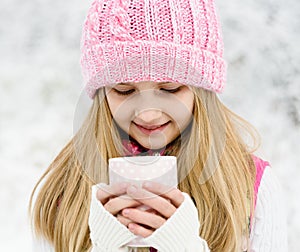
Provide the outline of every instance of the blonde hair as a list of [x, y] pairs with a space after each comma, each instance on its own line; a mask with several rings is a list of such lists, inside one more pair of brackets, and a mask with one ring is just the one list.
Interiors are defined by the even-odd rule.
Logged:
[[[225, 107], [220, 101], [215, 93], [197, 88], [192, 88], [195, 93], [194, 109], [193, 113], [194, 117], [192, 122], [179, 139], [174, 142], [174, 147], [169, 155], [177, 155], [178, 165], [178, 177], [180, 182], [178, 188], [191, 196], [198, 210], [199, 220], [201, 224], [199, 235], [206, 240], [212, 252], [223, 251], [241, 251], [241, 247], [243, 236], [249, 237], [248, 219], [250, 212], [253, 212], [254, 184], [256, 170], [251, 154], [258, 145], [256, 141], [257, 133], [251, 125]], [[89, 251], [92, 245], [89, 236], [88, 222], [91, 188], [93, 184], [101, 182], [108, 183], [107, 163], [109, 158], [116, 157], [122, 155], [120, 136], [112, 118], [103, 88], [101, 88], [95, 97], [88, 116], [80, 129], [70, 142], [65, 146], [37, 183], [30, 198], [29, 211], [36, 235], [44, 237], [52, 244], [57, 252]], [[245, 134], [254, 140], [251, 149], [244, 139]], [[138, 248], [137, 251], [149, 251], [149, 248]], [[33, 199], [36, 193], [36, 199], [33, 205]], [[37, 193], [38, 186], [41, 187]]]

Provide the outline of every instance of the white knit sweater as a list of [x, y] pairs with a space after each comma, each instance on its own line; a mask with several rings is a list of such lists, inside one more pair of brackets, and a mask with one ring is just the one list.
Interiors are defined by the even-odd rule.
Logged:
[[[257, 197], [257, 203], [253, 221], [253, 227], [250, 238], [250, 252], [283, 252], [287, 251], [287, 238], [286, 221], [285, 204], [280, 184], [279, 184], [270, 167], [266, 167], [262, 178]], [[208, 252], [210, 251], [205, 240], [198, 236], [199, 225], [197, 210], [188, 194], [184, 193], [185, 200], [172, 216], [165, 223], [150, 236], [144, 240], [151, 246], [156, 248], [160, 252]], [[102, 251], [109, 252], [115, 252], [119, 251], [124, 252], [134, 251], [136, 250], [125, 245], [136, 237], [130, 231], [108, 212], [104, 208], [96, 198], [96, 185], [92, 190], [92, 198], [90, 212], [89, 224], [91, 232], [90, 235], [93, 245], [92, 252], [98, 252]], [[54, 252], [53, 247], [45, 241], [38, 240], [34, 240], [34, 251], [39, 252]]]

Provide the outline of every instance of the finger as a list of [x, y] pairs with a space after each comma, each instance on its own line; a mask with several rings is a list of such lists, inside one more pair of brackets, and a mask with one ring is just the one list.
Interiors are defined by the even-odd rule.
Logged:
[[137, 224], [138, 223], [130, 223], [128, 227], [128, 228], [132, 233], [136, 235], [141, 236], [144, 238], [145, 238], [151, 235], [154, 231], [155, 230], [151, 230], [146, 228], [142, 226]]
[[175, 207], [177, 208], [181, 205], [184, 200], [184, 196], [180, 190], [176, 188], [170, 188], [170, 186], [168, 186], [154, 182], [150, 182], [148, 181], [144, 183], [142, 187], [149, 191], [154, 193], [155, 194], [160, 195], [160, 196], [170, 200]]
[[133, 221], [125, 217], [121, 214], [117, 214], [117, 215], [116, 217], [119, 222], [127, 227], [128, 227], [129, 223], [132, 223]]
[[156, 229], [160, 228], [166, 221], [167, 220], [158, 215], [151, 213], [143, 211], [136, 209], [123, 209], [122, 211], [122, 215], [134, 222], [139, 224], [143, 224], [146, 225], [151, 228]]
[[129, 196], [148, 206], [149, 206], [154, 209], [160, 214], [165, 217], [168, 218], [173, 215], [176, 210], [176, 208], [171, 202], [166, 199], [146, 190], [142, 188], [138, 188], [132, 185], [126, 189]]
[[141, 202], [140, 202], [129, 197], [124, 197], [119, 196], [121, 197], [116, 197], [112, 199], [110, 199], [105, 205], [104, 203], [104, 208], [113, 215], [115, 215], [121, 210], [125, 208], [132, 207], [136, 207], [141, 205]]
[[103, 183], [99, 184], [96, 196], [99, 201], [103, 204], [104, 204], [112, 197], [119, 196], [126, 193], [126, 190], [129, 184], [127, 183], [121, 182], [123, 183], [118, 183], [111, 185], [107, 185]]

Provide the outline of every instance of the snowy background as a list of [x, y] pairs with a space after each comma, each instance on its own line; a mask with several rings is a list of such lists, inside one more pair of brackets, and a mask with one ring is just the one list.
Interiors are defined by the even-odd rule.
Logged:
[[[91, 1], [33, 0], [29, 1], [13, 0], [1, 0], [0, 19], [0, 189], [1, 214], [0, 219], [0, 237], [1, 251], [31, 251], [31, 239], [26, 212], [30, 193], [37, 180], [60, 150], [72, 136], [74, 111], [82, 89], [82, 81], [79, 64], [79, 42], [84, 18]], [[300, 187], [300, 68], [300, 0], [244, 0], [217, 0], [222, 24], [225, 43], [225, 56], [229, 64], [227, 86], [221, 98], [230, 108], [252, 123], [262, 135], [262, 145], [257, 154], [272, 163], [275, 172], [281, 181], [286, 197], [290, 251], [300, 251], [300, 203], [299, 199]]]

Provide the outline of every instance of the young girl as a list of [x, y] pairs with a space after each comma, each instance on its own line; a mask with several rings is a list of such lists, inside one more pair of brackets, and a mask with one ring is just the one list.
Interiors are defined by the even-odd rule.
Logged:
[[[84, 25], [81, 45], [82, 55], [81, 60], [83, 73], [86, 79], [86, 90], [93, 103], [86, 120], [71, 141], [64, 147], [34, 188], [30, 204], [34, 230], [37, 236], [36, 251], [72, 252], [77, 251], [184, 251], [195, 252], [245, 251], [266, 252], [287, 251], [286, 231], [280, 186], [274, 177], [268, 163], [252, 154], [256, 147], [247, 145], [244, 138], [250, 135], [255, 141], [255, 130], [246, 122], [223, 105], [217, 96], [225, 86], [226, 64], [223, 58], [223, 42], [213, 0], [146, 0], [94, 0]], [[144, 183], [142, 189], [127, 183], [109, 185], [108, 170], [108, 160], [117, 156], [168, 155], [177, 157], [178, 179], [178, 188], [166, 189], [165, 185], [157, 183]], [[142, 236], [146, 245], [142, 248], [132, 248], [128, 245], [137, 236]], [[149, 206], [149, 211], [140, 209], [141, 204]]]

